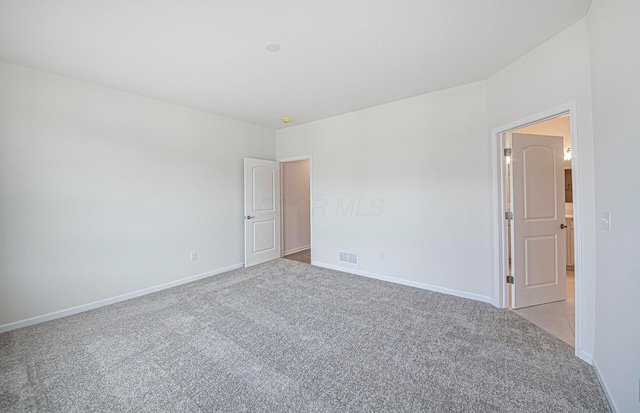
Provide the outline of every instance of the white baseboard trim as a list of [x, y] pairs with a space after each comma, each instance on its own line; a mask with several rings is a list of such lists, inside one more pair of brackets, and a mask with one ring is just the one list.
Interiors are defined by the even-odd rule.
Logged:
[[617, 413], [619, 411], [616, 407], [610, 395], [609, 389], [608, 388], [600, 373], [595, 360], [592, 360], [592, 366], [595, 372], [597, 378], [606, 396], [609, 403], [611, 409], [613, 413]]
[[488, 300], [484, 302], [486, 302], [492, 305], [497, 308], [500, 308], [495, 298], [491, 297], [484, 297]]
[[593, 356], [590, 354], [584, 351], [580, 351], [579, 353], [576, 353], [576, 356], [584, 361], [589, 364], [593, 366]]
[[339, 271], [352, 274], [394, 283], [422, 289], [446, 294], [488, 303], [494, 304], [494, 299], [490, 297], [442, 287], [432, 285], [378, 274], [345, 267], [338, 266], [317, 261], [312, 261], [312, 265], [320, 267]]
[[310, 245], [306, 245], [306, 246], [299, 247], [284, 251], [283, 256], [289, 255], [294, 253], [310, 249]]
[[101, 307], [138, 297], [181, 285], [236, 269], [244, 267], [244, 263], [240, 263], [199, 274], [140, 290], [101, 300], [38, 316], [2, 325], [0, 325], [0, 333], [41, 323], [79, 313]]

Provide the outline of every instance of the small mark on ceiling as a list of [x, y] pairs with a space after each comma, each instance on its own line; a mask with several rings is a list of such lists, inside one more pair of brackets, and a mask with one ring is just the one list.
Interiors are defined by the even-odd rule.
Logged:
[[276, 52], [280, 50], [280, 45], [277, 43], [269, 42], [265, 44], [265, 49], [268, 51], [272, 52]]

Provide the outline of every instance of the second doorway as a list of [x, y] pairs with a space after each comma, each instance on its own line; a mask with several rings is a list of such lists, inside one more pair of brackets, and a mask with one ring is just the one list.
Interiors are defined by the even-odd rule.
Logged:
[[311, 198], [311, 159], [304, 159], [281, 163], [282, 225], [282, 249], [284, 258], [311, 264], [311, 210], [310, 206]]

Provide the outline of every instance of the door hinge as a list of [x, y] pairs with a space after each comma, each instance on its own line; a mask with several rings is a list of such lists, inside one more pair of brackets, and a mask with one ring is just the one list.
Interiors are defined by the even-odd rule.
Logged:
[[505, 220], [513, 220], [514, 218], [513, 212], [505, 212]]
[[505, 148], [504, 150], [504, 154], [505, 158], [507, 156], [512, 156], [512, 149], [510, 148]]
[[507, 284], [514, 284], [514, 277], [512, 276], [507, 276], [506, 279]]

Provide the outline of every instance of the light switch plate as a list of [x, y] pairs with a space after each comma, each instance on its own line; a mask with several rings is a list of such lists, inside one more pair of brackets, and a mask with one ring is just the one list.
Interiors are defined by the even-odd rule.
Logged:
[[602, 229], [606, 231], [611, 231], [611, 212], [607, 211], [603, 211], [601, 219], [602, 223]]

